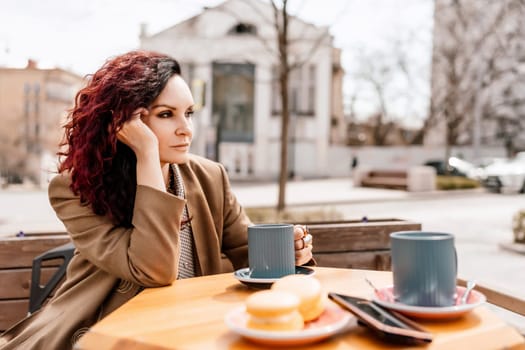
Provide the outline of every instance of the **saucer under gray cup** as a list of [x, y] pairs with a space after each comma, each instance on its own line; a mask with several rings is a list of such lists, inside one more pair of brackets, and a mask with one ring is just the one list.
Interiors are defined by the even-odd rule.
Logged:
[[416, 231], [403, 231], [390, 234], [392, 266], [394, 285], [394, 296], [396, 301], [409, 305], [431, 307], [440, 307], [451, 306], [455, 304], [456, 296], [457, 258], [454, 242], [454, 236], [448, 233]]
[[278, 278], [295, 273], [294, 228], [292, 224], [259, 224], [248, 227], [248, 252], [250, 275], [253, 278]]

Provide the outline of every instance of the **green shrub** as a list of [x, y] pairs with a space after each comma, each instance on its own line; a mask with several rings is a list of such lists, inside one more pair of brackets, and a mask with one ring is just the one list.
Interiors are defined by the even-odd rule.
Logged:
[[324, 209], [325, 208], [305, 210], [296, 209], [292, 210], [287, 209], [280, 213], [278, 213], [276, 209], [272, 208], [245, 208], [246, 213], [254, 223], [269, 223], [286, 222], [299, 223], [317, 221], [331, 221], [343, 219], [343, 215], [334, 208], [330, 208]]
[[513, 226], [514, 242], [519, 243], [525, 243], [525, 209], [517, 212], [513, 217]]
[[478, 181], [471, 179], [459, 176], [437, 176], [437, 182], [436, 186], [438, 190], [446, 190], [467, 189], [477, 188], [481, 185]]

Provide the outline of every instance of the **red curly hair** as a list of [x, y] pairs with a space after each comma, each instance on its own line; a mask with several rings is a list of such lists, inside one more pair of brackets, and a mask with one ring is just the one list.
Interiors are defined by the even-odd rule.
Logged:
[[141, 107], [147, 108], [161, 92], [170, 78], [175, 75], [180, 75], [180, 67], [176, 60], [165, 55], [146, 51], [132, 51], [109, 60], [95, 73], [91, 76], [86, 86], [77, 93], [74, 107], [70, 112], [65, 127], [65, 139], [61, 146], [66, 146], [64, 151], [57, 154], [62, 157], [59, 167], [59, 173], [69, 171], [72, 179], [71, 190], [78, 195], [83, 203], [90, 205], [97, 215], [107, 215], [117, 224], [131, 227], [131, 222], [136, 190], [136, 158], [134, 152], [126, 145], [117, 140], [117, 132], [125, 122], [129, 120], [133, 111]]

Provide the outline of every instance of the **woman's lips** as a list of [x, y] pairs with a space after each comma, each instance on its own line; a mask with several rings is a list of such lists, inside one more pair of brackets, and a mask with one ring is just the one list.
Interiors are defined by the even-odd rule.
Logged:
[[175, 145], [170, 147], [173, 148], [177, 150], [184, 151], [188, 150], [189, 146], [189, 144], [181, 144], [179, 145]]

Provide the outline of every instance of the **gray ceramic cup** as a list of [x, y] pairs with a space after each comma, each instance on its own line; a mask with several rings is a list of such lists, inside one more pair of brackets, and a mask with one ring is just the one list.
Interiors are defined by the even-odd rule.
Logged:
[[457, 257], [454, 242], [454, 235], [447, 233], [416, 231], [403, 231], [390, 234], [392, 266], [394, 285], [394, 296], [397, 301], [409, 305], [431, 307], [438, 307], [451, 306], [455, 304], [456, 295]]
[[248, 227], [248, 255], [249, 261], [250, 277], [255, 278], [278, 278], [295, 273], [295, 259], [293, 224], [259, 224]]

